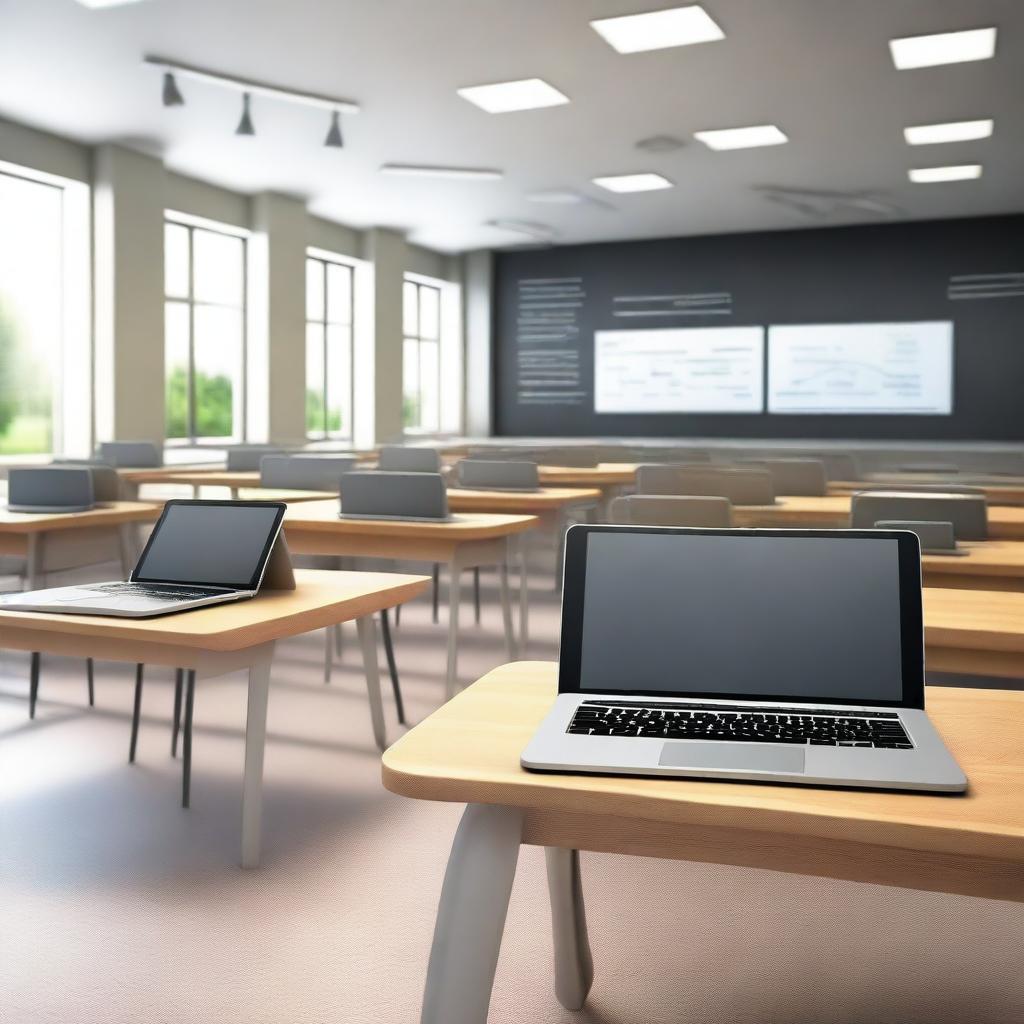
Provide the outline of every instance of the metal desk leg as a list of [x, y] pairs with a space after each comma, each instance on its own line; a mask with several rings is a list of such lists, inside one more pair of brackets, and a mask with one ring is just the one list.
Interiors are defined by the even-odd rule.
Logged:
[[143, 686], [144, 667], [143, 663], [137, 663], [136, 669], [133, 710], [128, 760], [130, 764], [135, 762], [138, 734], [140, 722], [142, 690]]
[[481, 599], [480, 576], [480, 566], [474, 566], [473, 572], [474, 617], [475, 624], [479, 625], [481, 620]]
[[330, 627], [325, 628], [324, 672], [324, 683], [327, 684], [331, 682], [333, 663], [333, 654], [332, 631]]
[[94, 661], [91, 657], [86, 659], [88, 703], [90, 707], [94, 707], [95, 701], [94, 670]]
[[545, 849], [554, 941], [555, 989], [557, 1000], [567, 1009], [578, 1010], [583, 1007], [593, 981], [593, 963], [589, 944], [580, 875], [579, 853], [576, 849], [552, 848]]
[[380, 610], [382, 636], [396, 708], [397, 717], [399, 724], [406, 725], [404, 707], [391, 634], [388, 608]]
[[171, 750], [172, 758], [177, 757], [177, 747], [180, 730], [184, 676], [184, 669], [175, 669], [175, 682], [172, 733]]
[[522, 835], [523, 815], [519, 809], [492, 805], [469, 804], [455, 836], [444, 879], [429, 962], [420, 1024], [486, 1024], [489, 1004]]
[[499, 586], [507, 654], [509, 660], [517, 660], [517, 648], [515, 635], [513, 627], [510, 594], [508, 556], [499, 566]]
[[432, 623], [437, 624], [439, 620], [439, 583], [440, 567], [439, 563], [434, 563], [432, 577]]
[[262, 782], [270, 676], [273, 646], [269, 644], [269, 650], [261, 659], [250, 666], [249, 673], [242, 808], [242, 838], [241, 861], [243, 867], [254, 867], [258, 865], [260, 857], [262, 805]]
[[520, 569], [519, 592], [520, 638], [520, 657], [527, 657], [529, 638], [529, 595], [527, 558], [528, 560], [528, 542], [529, 530], [518, 536], [519, 548], [519, 565]]
[[356, 620], [359, 639], [361, 644], [368, 695], [368, 699], [374, 736], [378, 749], [384, 751], [387, 746], [386, 733], [381, 695], [375, 625], [373, 615], [369, 614]]
[[454, 696], [456, 691], [457, 673], [457, 658], [459, 613], [461, 592], [461, 570], [456, 560], [452, 559], [449, 565], [449, 612], [447, 658], [446, 691], [446, 700]]
[[192, 747], [196, 670], [190, 670], [186, 673], [185, 714], [183, 733], [182, 797], [182, 807], [187, 809], [190, 805], [190, 792]]
[[38, 693], [40, 669], [40, 652], [32, 652], [30, 663], [29, 718], [34, 720]]

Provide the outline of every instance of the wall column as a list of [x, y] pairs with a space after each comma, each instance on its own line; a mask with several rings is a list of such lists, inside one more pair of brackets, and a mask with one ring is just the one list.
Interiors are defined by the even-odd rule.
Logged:
[[305, 273], [307, 218], [303, 201], [269, 192], [253, 197], [248, 272], [249, 310], [247, 345], [247, 439], [252, 442], [301, 443], [305, 438]]
[[470, 436], [490, 436], [493, 431], [493, 379], [492, 375], [493, 291], [493, 254], [486, 249], [467, 253], [464, 258], [465, 391], [466, 395], [465, 433]]
[[96, 433], [98, 440], [148, 440], [162, 445], [165, 432], [163, 166], [159, 160], [107, 144], [96, 149], [94, 156], [93, 221], [94, 229], [95, 353]]

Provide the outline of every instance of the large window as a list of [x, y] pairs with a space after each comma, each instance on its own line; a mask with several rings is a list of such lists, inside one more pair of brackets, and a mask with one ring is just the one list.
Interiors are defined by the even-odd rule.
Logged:
[[55, 412], [59, 412], [59, 368], [62, 364], [62, 332], [64, 311], [63, 192], [60, 187], [0, 172], [0, 368], [0, 455], [49, 453], [55, 451]]
[[406, 432], [438, 432], [441, 428], [441, 289], [436, 286], [408, 279], [404, 283], [403, 309], [404, 337], [403, 364], [403, 419]]
[[353, 429], [353, 267], [327, 258], [309, 257], [306, 263], [306, 434], [311, 439], [342, 438], [351, 440]]
[[168, 438], [195, 441], [200, 439], [239, 440], [244, 438], [245, 318], [246, 281], [245, 262], [245, 239], [236, 234], [169, 219], [165, 226], [165, 319], [166, 421]]

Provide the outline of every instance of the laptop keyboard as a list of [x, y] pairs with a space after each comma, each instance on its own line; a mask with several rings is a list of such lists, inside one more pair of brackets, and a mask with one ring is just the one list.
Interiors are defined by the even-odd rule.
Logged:
[[138, 583], [125, 582], [108, 584], [83, 588], [109, 595], [117, 595], [121, 594], [135, 597], [152, 598], [168, 601], [187, 601], [214, 596], [224, 593], [225, 591], [205, 589], [188, 589], [154, 586]]
[[678, 704], [588, 701], [579, 706], [567, 730], [568, 734], [581, 735], [641, 737], [672, 739], [775, 743], [869, 748], [912, 749], [913, 745], [895, 713], [877, 712], [846, 712], [839, 714], [832, 710], [767, 707], [739, 711], [734, 706], [687, 704], [684, 711]]

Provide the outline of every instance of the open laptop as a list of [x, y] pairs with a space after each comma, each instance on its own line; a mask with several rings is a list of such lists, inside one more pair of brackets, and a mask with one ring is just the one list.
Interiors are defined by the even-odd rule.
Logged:
[[438, 522], [449, 521], [446, 486], [440, 473], [367, 470], [344, 473], [340, 483], [341, 519], [361, 519]]
[[566, 540], [558, 698], [522, 755], [523, 767], [534, 770], [713, 778], [717, 779], [954, 792], [964, 791], [968, 782], [924, 710], [924, 655], [919, 542], [911, 532], [874, 530], [739, 530], [579, 525], [569, 529]]
[[128, 582], [113, 582], [54, 588], [9, 595], [0, 598], [0, 609], [117, 616], [135, 618], [151, 617], [203, 606], [254, 597], [258, 590], [279, 533], [286, 505], [280, 502], [246, 502], [169, 500]]

